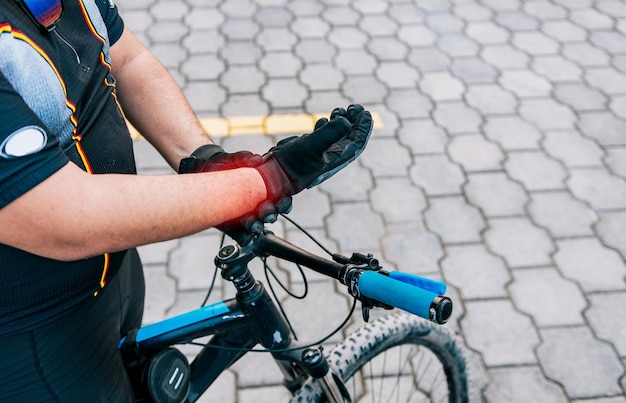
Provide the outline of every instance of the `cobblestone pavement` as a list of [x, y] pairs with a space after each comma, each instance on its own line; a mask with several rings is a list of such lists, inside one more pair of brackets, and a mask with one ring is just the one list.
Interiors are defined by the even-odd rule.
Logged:
[[[356, 249], [377, 254], [388, 267], [446, 280], [456, 305], [449, 328], [459, 334], [481, 364], [474, 371], [484, 377], [483, 399], [488, 402], [626, 402], [626, 2], [610, 0], [459, 0], [397, 1], [367, 0], [117, 0], [127, 23], [173, 73], [200, 118], [327, 112], [355, 101], [378, 113], [382, 124], [359, 161], [321, 186], [296, 197], [291, 217], [329, 246], [344, 253]], [[146, 323], [199, 306], [210, 282], [219, 239], [217, 232], [208, 231], [183, 239], [140, 248], [148, 279]], [[266, 355], [256, 354], [233, 366], [209, 392], [205, 401], [269, 402], [285, 400], [279, 375]], [[311, 296], [305, 303], [284, 297], [284, 306], [304, 340], [319, 338], [341, 321], [351, 302], [332, 282], [311, 274]], [[280, 136], [264, 135], [228, 136], [216, 138], [228, 150], [247, 149], [264, 153]], [[141, 174], [170, 173], [144, 140], [135, 141]], [[272, 229], [299, 245], [314, 247], [296, 229], [282, 221]], [[290, 266], [279, 266], [278, 272], [295, 290], [303, 287]], [[210, 300], [228, 297], [231, 291], [219, 285]], [[355, 316], [351, 329], [362, 322]]]

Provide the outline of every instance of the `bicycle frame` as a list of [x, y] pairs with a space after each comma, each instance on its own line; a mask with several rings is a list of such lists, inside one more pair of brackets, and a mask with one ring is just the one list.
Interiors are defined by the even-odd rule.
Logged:
[[262, 237], [256, 244], [243, 248], [231, 245], [223, 247], [216, 257], [216, 265], [222, 269], [222, 277], [233, 283], [237, 291], [236, 298], [218, 302], [141, 328], [120, 342], [120, 348], [125, 356], [145, 357], [176, 344], [182, 344], [203, 336], [213, 336], [191, 363], [189, 402], [194, 402], [204, 393], [220, 374], [258, 344], [271, 351], [285, 378], [284, 383], [287, 388], [293, 391], [299, 387], [308, 376], [324, 380], [322, 383], [330, 401], [341, 401], [345, 393], [338, 378], [331, 375], [326, 360], [319, 348], [310, 348], [292, 340], [288, 324], [262, 284], [256, 281], [247, 266], [252, 259], [267, 253], [300, 263], [336, 277], [345, 266], [307, 253], [276, 237]]

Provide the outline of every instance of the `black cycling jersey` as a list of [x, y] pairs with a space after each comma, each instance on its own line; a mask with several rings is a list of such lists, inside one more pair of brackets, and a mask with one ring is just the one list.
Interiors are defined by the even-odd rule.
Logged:
[[[40, 183], [68, 163], [74, 163], [91, 174], [110, 173], [135, 174], [132, 141], [116, 97], [115, 80], [111, 74], [109, 48], [121, 36], [124, 25], [113, 2], [109, 0], [82, 0], [64, 1], [64, 13], [53, 32], [42, 33], [14, 0], [0, 0], [0, 141], [0, 209], [4, 207]], [[94, 296], [116, 272], [124, 253], [113, 253], [73, 262], [62, 262], [37, 256], [0, 243], [0, 335], [7, 335], [30, 330], [50, 322]], [[77, 207], [84, 201], [74, 200]], [[46, 209], [45, 203], [38, 208]]]

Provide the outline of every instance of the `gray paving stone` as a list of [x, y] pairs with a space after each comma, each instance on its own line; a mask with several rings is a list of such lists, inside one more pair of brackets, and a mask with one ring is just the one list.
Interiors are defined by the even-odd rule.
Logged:
[[262, 50], [255, 44], [249, 41], [231, 41], [220, 50], [220, 57], [225, 60], [228, 60], [229, 67], [234, 65], [243, 64], [254, 65], [262, 55]]
[[626, 6], [623, 2], [616, 0], [611, 1], [605, 1], [597, 5], [598, 10], [606, 15], [611, 16], [614, 18], [619, 17], [626, 17]]
[[568, 43], [563, 45], [561, 53], [567, 58], [575, 62], [584, 67], [605, 66], [609, 63], [609, 55], [604, 51], [585, 42], [579, 43]]
[[376, 71], [376, 75], [387, 87], [392, 89], [403, 88], [415, 88], [415, 87], [419, 80], [419, 72], [405, 61], [381, 61]]
[[402, 25], [406, 25], [420, 23], [424, 21], [424, 12], [421, 8], [416, 7], [412, 4], [404, 3], [390, 3], [387, 13], [396, 21]]
[[[399, 223], [417, 221], [422, 219], [421, 212], [426, 209], [427, 203], [424, 193], [418, 188], [412, 184], [408, 178], [378, 178], [376, 182], [376, 186], [370, 193], [370, 199], [374, 210], [382, 214], [386, 223]], [[402, 191], [397, 190], [402, 189]]]
[[465, 90], [463, 83], [458, 79], [454, 77], [448, 72], [428, 72], [430, 73], [425, 73], [419, 82], [420, 89], [434, 100], [436, 101], [449, 100], [459, 100]]
[[539, 22], [538, 20], [523, 12], [512, 9], [498, 12], [494, 20], [503, 27], [513, 31], [518, 31], [535, 30], [539, 28]]
[[233, 152], [245, 150], [260, 154], [265, 152], [275, 144], [275, 139], [269, 136], [229, 136], [221, 138], [220, 145], [228, 152]]
[[368, 204], [363, 202], [355, 202], [353, 203], [335, 205], [332, 214], [326, 218], [326, 223], [330, 237], [334, 239], [339, 243], [342, 252], [350, 252], [358, 250], [365, 251], [378, 248], [377, 240], [377, 236], [384, 233], [384, 229], [381, 217], [371, 211]]
[[146, 291], [145, 300], [145, 305], [142, 324], [144, 325], [154, 323], [165, 319], [169, 308], [174, 305], [176, 296], [176, 283], [174, 279], [167, 276], [166, 265], [149, 265], [144, 267], [144, 274]]
[[441, 102], [436, 105], [433, 115], [436, 122], [447, 130], [449, 134], [471, 133], [479, 132], [479, 127], [482, 121], [481, 116], [473, 109], [462, 102], [452, 101], [454, 102]]
[[582, 238], [578, 239], [566, 239], [557, 241], [558, 252], [554, 255], [555, 262], [565, 277], [575, 280], [585, 292], [613, 291], [626, 289], [626, 266], [623, 260], [617, 252], [604, 246], [595, 238]]
[[416, 67], [420, 72], [443, 71], [447, 70], [452, 60], [444, 53], [434, 47], [426, 47], [424, 48], [413, 48], [409, 50], [407, 60], [411, 65]]
[[[246, 389], [244, 388], [239, 388], [236, 392], [238, 402], [243, 403], [267, 402], [274, 401], [274, 402], [287, 401], [291, 397], [287, 389], [282, 386], [273, 386], [261, 387], [263, 386]], [[267, 365], [270, 366], [274, 363], [268, 362]], [[214, 400], [217, 401], [228, 401], [228, 399], [224, 400]], [[260, 370], [266, 367], [261, 366]]]
[[460, 59], [455, 59], [452, 61], [451, 70], [453, 74], [468, 84], [475, 83], [490, 83], [495, 82], [495, 80], [497, 73], [495, 69], [487, 63], [478, 58], [464, 58]]
[[482, 84], [480, 85], [473, 85], [469, 86], [466, 95], [466, 99], [469, 105], [480, 111], [483, 115], [504, 114], [511, 114], [515, 113], [518, 103], [514, 96], [509, 92], [505, 90], [498, 85], [492, 84]]
[[294, 53], [301, 58], [304, 63], [326, 62], [336, 54], [337, 50], [333, 45], [322, 39], [300, 39], [294, 48]]
[[305, 228], [309, 228], [322, 227], [324, 223], [324, 217], [331, 213], [331, 205], [329, 196], [323, 192], [318, 188], [308, 189], [305, 197], [294, 197], [293, 204], [293, 210], [290, 212], [289, 217]]
[[196, 113], [216, 113], [219, 109], [220, 105], [224, 103], [226, 99], [226, 91], [216, 82], [194, 81], [187, 83], [183, 91], [190, 104]]
[[187, 4], [179, 2], [158, 2], [150, 8], [150, 14], [154, 16], [156, 20], [179, 20], [189, 13], [189, 7]]
[[443, 251], [439, 239], [425, 228], [421, 223], [404, 223], [388, 225], [388, 232], [382, 239], [382, 246], [384, 250], [385, 259], [393, 264], [393, 267], [400, 271], [420, 275], [431, 277], [435, 274], [439, 275], [438, 262], [443, 256]]
[[537, 333], [528, 317], [516, 311], [509, 300], [490, 300], [488, 301], [469, 301], [465, 303], [466, 314], [461, 323], [468, 346], [481, 354], [487, 366], [533, 364], [537, 361], [533, 353], [533, 349], [540, 341]]
[[225, 71], [226, 67], [223, 61], [213, 55], [203, 54], [196, 55], [192, 55], [185, 61], [183, 63], [181, 67], [181, 72], [190, 80], [215, 80], [219, 75]]
[[228, 40], [248, 40], [255, 37], [260, 32], [260, 28], [258, 24], [249, 18], [239, 18], [235, 19], [228, 19], [221, 25], [220, 30]]
[[420, 47], [431, 46], [435, 44], [436, 38], [435, 34], [423, 25], [412, 24], [410, 25], [405, 25], [400, 27], [397, 34], [398, 38], [409, 46], [414, 47]]
[[340, 87], [341, 84], [344, 80], [343, 74], [335, 67], [329, 63], [325, 63], [323, 64], [316, 64], [306, 65], [300, 72], [299, 77], [301, 82], [307, 86], [309, 90], [313, 91], [328, 90], [335, 90]]
[[562, 389], [556, 384], [545, 379], [540, 369], [535, 366], [529, 366], [527, 367], [503, 368], [495, 368], [489, 370], [491, 381], [485, 392], [488, 401], [496, 402], [523, 403], [534, 401], [540, 396], [543, 402], [560, 403], [569, 402]]
[[260, 47], [266, 51], [270, 51], [289, 50], [297, 43], [298, 39], [289, 29], [278, 27], [266, 27], [255, 37], [255, 41]]
[[[430, 99], [413, 89], [392, 89], [386, 99], [386, 103], [393, 112], [403, 119], [426, 118], [430, 116], [433, 105]], [[420, 134], [417, 131], [415, 135]]]
[[507, 11], [516, 10], [520, 8], [520, 0], [483, 0], [482, 3], [486, 6], [490, 8], [495, 11]]
[[399, 144], [395, 138], [372, 138], [367, 145], [377, 152], [363, 153], [361, 160], [364, 166], [369, 168], [375, 177], [397, 176], [406, 177], [407, 170], [411, 164], [412, 160], [409, 149]]
[[573, 281], [565, 279], [553, 268], [513, 270], [513, 282], [508, 286], [514, 303], [519, 310], [530, 315], [538, 327], [577, 325], [585, 324], [582, 312], [588, 305], [580, 289]]
[[508, 151], [528, 149], [535, 149], [539, 148], [539, 142], [541, 139], [541, 134], [536, 128], [526, 121], [517, 116], [508, 116], [504, 117], [488, 116], [484, 128], [485, 135], [490, 139], [498, 142], [503, 149]]
[[568, 129], [573, 128], [577, 118], [573, 111], [568, 107], [555, 101], [550, 98], [534, 98], [530, 99], [523, 99], [520, 103], [519, 113], [528, 121], [535, 124], [541, 129], [547, 130], [552, 129]]
[[375, 78], [370, 76], [348, 76], [342, 86], [343, 91], [346, 96], [355, 102], [363, 104], [374, 103], [378, 103], [382, 99], [384, 99], [388, 92], [388, 88]]
[[371, 74], [375, 69], [377, 65], [376, 59], [364, 49], [359, 49], [357, 50], [344, 50], [336, 56], [335, 63], [347, 76], [359, 74]]
[[308, 93], [307, 89], [294, 79], [288, 78], [279, 78], [268, 82], [262, 89], [262, 95], [264, 99], [271, 103], [272, 107], [277, 108], [286, 108], [290, 107], [295, 108], [300, 108], [303, 102], [307, 97]]
[[219, 81], [226, 89], [230, 94], [256, 93], [264, 86], [266, 79], [263, 73], [254, 65], [229, 66], [229, 67], [220, 77]]
[[580, 201], [575, 199], [568, 192], [555, 192], [537, 193], [530, 194], [531, 201], [528, 207], [528, 211], [535, 222], [549, 231], [553, 237], [560, 238], [582, 236], [593, 236], [592, 226], [595, 222], [596, 218], [595, 213], [587, 205]]
[[488, 223], [489, 227], [484, 235], [485, 239], [491, 251], [503, 257], [506, 261], [509, 267], [547, 266], [552, 264], [551, 258], [551, 254], [555, 251], [555, 247], [551, 239], [545, 230], [532, 224], [528, 218], [492, 218], [488, 219]]
[[603, 146], [615, 146], [626, 145], [626, 136], [623, 134], [626, 133], [626, 121], [617, 118], [609, 112], [595, 112], [582, 114], [579, 119], [579, 127], [583, 134], [595, 139]]
[[592, 140], [583, 136], [576, 130], [562, 130], [558, 131], [549, 131], [545, 133], [545, 138], [542, 143], [548, 154], [553, 157], [559, 159], [566, 167], [599, 166], [602, 164], [602, 158], [605, 152]]
[[621, 292], [617, 293], [612, 293], [593, 295], [589, 295], [590, 307], [585, 313], [586, 317], [598, 337], [611, 343], [615, 348], [620, 356], [626, 356], [626, 312], [623, 308], [626, 304], [626, 292]]
[[367, 35], [358, 29], [349, 26], [347, 27], [334, 27], [327, 36], [329, 41], [338, 48], [342, 50], [345, 49], [360, 49], [364, 47], [368, 40]]
[[[397, 31], [399, 27], [398, 23], [388, 16], [379, 14], [375, 14], [373, 15], [366, 15], [361, 18], [358, 24], [361, 29], [372, 36], [387, 36], [394, 35]], [[365, 3], [361, 2], [359, 8], [362, 13], [363, 11], [362, 5]]]
[[[193, 31], [188, 35], [182, 39], [182, 43], [185, 49], [191, 54], [212, 53], [216, 53], [225, 45], [225, 38], [216, 28], [211, 30], [199, 30]], [[206, 40], [207, 36], [211, 38], [211, 42]]]
[[607, 104], [607, 98], [599, 91], [582, 84], [561, 84], [556, 86], [555, 95], [558, 100], [570, 106], [577, 111], [600, 110], [605, 109], [605, 105]]
[[430, 230], [440, 236], [444, 244], [479, 242], [481, 241], [481, 232], [485, 227], [485, 223], [479, 211], [475, 207], [468, 205], [463, 197], [459, 196], [453, 196], [454, 197], [436, 198], [430, 199], [430, 204], [424, 214], [425, 220]]
[[579, 66], [559, 55], [555, 56], [548, 56], [534, 57], [531, 66], [534, 71], [545, 77], [555, 83], [561, 82], [578, 81], [582, 76], [582, 70]]
[[626, 258], [626, 235], [623, 229], [626, 228], [626, 212], [608, 212], [599, 214], [599, 221], [596, 227], [599, 236], [606, 245], [613, 248], [618, 251], [619, 251], [623, 258]]
[[[265, 95], [266, 88], [262, 88], [263, 96], [271, 99], [262, 99], [258, 93], [244, 94], [239, 94], [235, 96], [231, 96], [221, 105], [220, 110], [223, 116], [232, 116], [265, 115], [269, 114], [270, 107], [269, 102], [272, 98], [274, 88], [272, 87], [267, 90], [267, 95]], [[280, 83], [273, 82], [273, 87], [280, 85]], [[281, 104], [279, 105], [274, 105], [274, 107], [285, 105]]]
[[490, 217], [521, 215], [525, 213], [524, 207], [528, 200], [528, 197], [522, 186], [517, 182], [511, 180], [502, 172], [467, 174], [468, 180], [464, 187], [464, 191], [469, 201], [473, 204], [480, 208], [485, 216]]
[[282, 7], [268, 6], [259, 9], [254, 15], [254, 20], [258, 22], [262, 27], [285, 27], [289, 25], [293, 19], [292, 15], [286, 8]]
[[144, 245], [137, 248], [142, 262], [145, 265], [166, 265], [168, 261], [168, 256], [170, 252], [178, 246], [178, 240], [171, 240], [152, 244]]
[[[320, 185], [322, 190], [330, 194], [332, 203], [342, 202], [363, 201], [368, 200], [367, 192], [374, 187], [373, 181], [372, 177], [367, 169], [358, 164], [352, 164], [335, 175], [332, 180], [329, 180]], [[368, 148], [364, 153], [371, 152]]]
[[521, 31], [513, 33], [512, 42], [516, 47], [532, 55], [550, 55], [558, 53], [559, 49], [559, 45], [558, 42], [539, 32], [531, 32]]
[[186, 237], [181, 239], [179, 245], [171, 252], [168, 270], [169, 275], [176, 280], [176, 286], [179, 291], [192, 290], [207, 290], [211, 282], [214, 265], [213, 260], [219, 248], [221, 237], [221, 233], [215, 230], [205, 234]]
[[567, 10], [561, 6], [557, 5], [545, 0], [541, 0], [539, 1], [528, 2], [523, 5], [523, 10], [527, 13], [541, 20], [545, 20], [560, 19], [567, 17]]
[[189, 31], [188, 27], [183, 24], [179, 21], [166, 20], [153, 23], [146, 31], [147, 37], [154, 43], [167, 43], [176, 42], [178, 38], [185, 36]]
[[548, 21], [543, 24], [541, 28], [543, 32], [560, 42], [574, 42], [583, 41], [586, 39], [587, 35], [586, 31], [578, 26], [567, 20], [554, 20], [552, 21]]
[[520, 97], [535, 97], [548, 96], [552, 89], [550, 82], [538, 75], [528, 70], [507, 70], [502, 72], [499, 81], [504, 87], [515, 94]]
[[436, 41], [439, 48], [449, 55], [453, 57], [474, 56], [478, 54], [479, 49], [479, 45], [465, 36], [459, 33], [447, 33], [439, 36]]
[[206, 3], [201, 7], [193, 7], [191, 12], [187, 13], [184, 17], [184, 22], [192, 29], [192, 34], [198, 30], [208, 30], [217, 31], [217, 30], [225, 20], [225, 15], [217, 9], [212, 7], [206, 7]]
[[593, 208], [597, 210], [616, 209], [622, 209], [626, 208], [626, 180], [610, 174], [604, 169], [571, 169], [569, 178], [566, 183], [575, 196], [590, 203]]
[[606, 15], [596, 10], [590, 9], [582, 9], [580, 10], [575, 10], [570, 13], [569, 18], [577, 24], [589, 30], [609, 29], [612, 27], [613, 23], [612, 19]]
[[501, 45], [492, 45], [483, 47], [480, 54], [481, 58], [498, 69], [521, 68], [526, 67], [530, 61], [530, 57], [525, 53], [507, 44]]
[[610, 108], [613, 112], [617, 116], [622, 119], [626, 120], [626, 96], [614, 96], [611, 101], [610, 104]]
[[612, 68], [594, 68], [586, 70], [585, 78], [590, 85], [599, 89], [608, 94], [626, 94], [626, 74], [619, 72]]
[[447, 149], [452, 160], [461, 164], [466, 172], [492, 170], [498, 170], [502, 168], [501, 163], [505, 156], [497, 144], [487, 140], [480, 134], [466, 135], [455, 136], [449, 144]]
[[257, 9], [256, 3], [251, 0], [225, 0], [219, 7], [222, 12], [226, 15], [230, 17], [248, 18], [253, 16]]
[[428, 196], [437, 196], [459, 194], [460, 188], [464, 181], [463, 173], [457, 164], [453, 163], [444, 155], [430, 155], [418, 157], [410, 170], [410, 176], [414, 183], [423, 188]]
[[511, 276], [502, 259], [490, 254], [482, 244], [473, 244], [471, 245], [447, 245], [445, 257], [441, 263], [442, 270], [447, 283], [461, 289], [463, 300], [499, 298], [504, 298], [508, 296], [505, 286], [510, 280]]
[[607, 150], [606, 149], [606, 154], [605, 161], [610, 169], [614, 174], [619, 175], [626, 179], [626, 148], [616, 148]]
[[626, 36], [620, 32], [610, 31], [595, 31], [590, 34], [590, 41], [597, 46], [603, 49], [612, 54], [618, 54], [626, 52]]
[[[609, 346], [596, 340], [587, 327], [568, 327], [539, 330], [543, 341], [537, 350], [540, 363], [549, 379], [552, 379], [562, 384], [570, 398], [589, 398], [600, 395], [615, 395], [623, 393], [618, 383], [618, 379], [623, 373], [623, 367]], [[562, 357], [569, 357], [569, 365], [563, 365]]]
[[487, 8], [479, 4], [472, 2], [466, 2], [468, 3], [455, 4], [453, 11], [455, 15], [466, 21], [481, 21], [491, 19], [493, 12]]
[[430, 29], [436, 33], [450, 33], [461, 32], [465, 25], [463, 21], [457, 17], [449, 13], [435, 13], [435, 14], [426, 15], [426, 19], [425, 23], [430, 27]]
[[358, 12], [347, 5], [335, 5], [334, 7], [328, 8], [323, 12], [321, 16], [328, 22], [333, 26], [343, 26], [354, 25], [358, 22], [359, 18]]
[[490, 21], [482, 21], [478, 22], [471, 22], [467, 24], [465, 31], [468, 36], [483, 45], [490, 44], [500, 44], [505, 43], [509, 40], [510, 36], [509, 32], [494, 23]]
[[564, 181], [567, 176], [567, 172], [562, 165], [542, 152], [534, 151], [523, 151], [509, 153], [505, 166], [506, 170], [512, 178], [521, 181], [525, 188], [530, 191], [537, 191], [563, 189], [565, 186]]
[[291, 23], [290, 26], [293, 32], [300, 38], [323, 38], [331, 29], [329, 24], [315, 16], [311, 16], [307, 17], [301, 17]]
[[399, 129], [398, 134], [399, 141], [410, 148], [413, 154], [443, 154], [445, 151], [448, 137], [443, 129], [435, 125], [431, 119], [421, 119], [417, 120], [405, 120], [403, 126]]
[[281, 78], [292, 77], [298, 74], [303, 65], [302, 61], [296, 57], [290, 52], [278, 51], [280, 52], [266, 52], [259, 60], [259, 68], [270, 78], [276, 78], [283, 77]]
[[187, 56], [185, 49], [178, 44], [168, 43], [164, 43], [152, 46], [151, 50], [154, 56], [166, 67], [171, 70], [175, 70], [185, 59]]
[[374, 37], [367, 41], [366, 49], [375, 57], [379, 60], [388, 61], [399, 61], [405, 59], [409, 50], [407, 46], [402, 42], [394, 37]]

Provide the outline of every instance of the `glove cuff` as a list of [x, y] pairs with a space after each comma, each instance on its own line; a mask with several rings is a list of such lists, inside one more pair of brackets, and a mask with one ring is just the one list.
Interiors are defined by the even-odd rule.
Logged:
[[199, 160], [205, 162], [209, 160], [215, 156], [219, 154], [225, 153], [224, 149], [220, 146], [215, 144], [205, 144], [196, 149], [191, 155], [190, 157], [183, 158], [180, 162], [179, 166], [178, 173], [188, 173], [197, 172], [201, 170], [196, 164]]
[[274, 159], [272, 155], [268, 154], [262, 164], [256, 167], [256, 169], [260, 174], [264, 181], [266, 187], [267, 199], [273, 202], [276, 202], [282, 198], [294, 194], [295, 190], [289, 178], [278, 162]]

